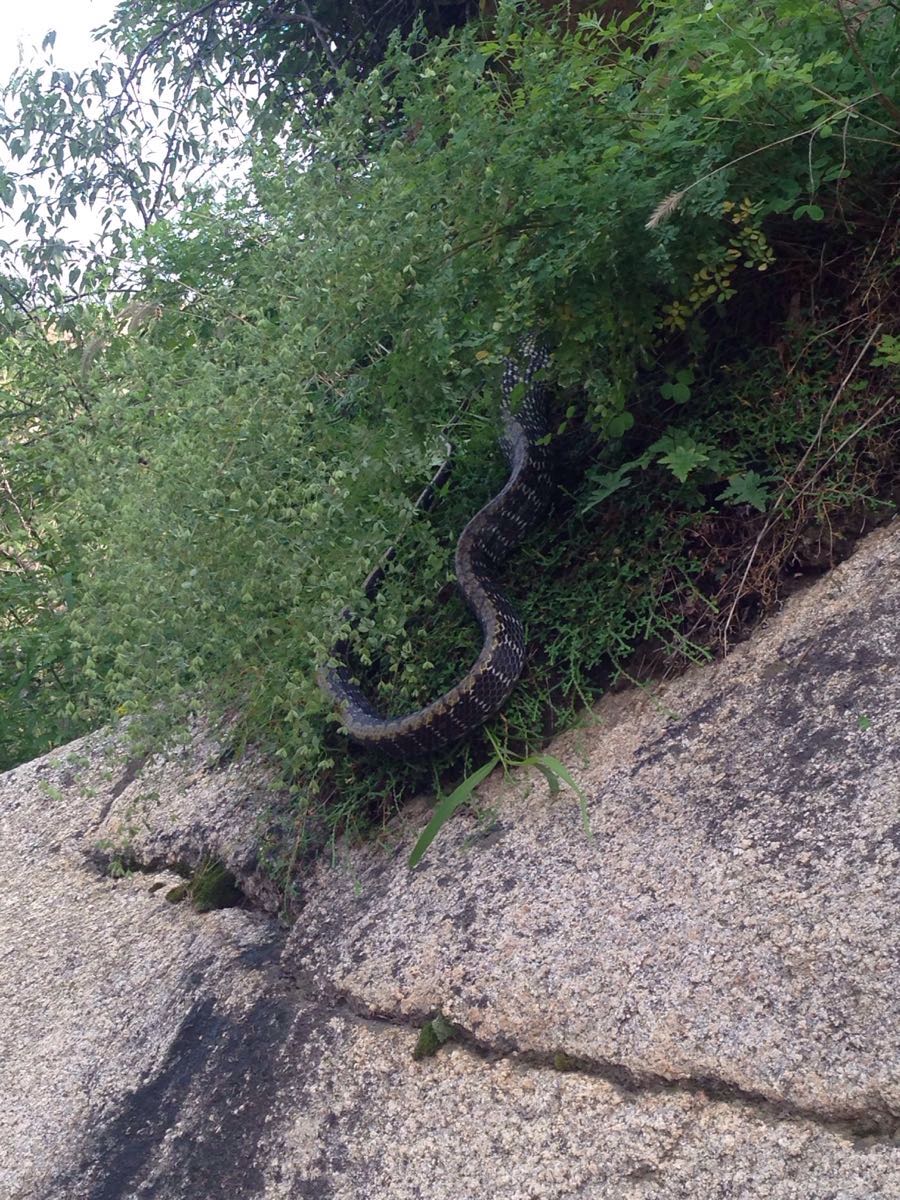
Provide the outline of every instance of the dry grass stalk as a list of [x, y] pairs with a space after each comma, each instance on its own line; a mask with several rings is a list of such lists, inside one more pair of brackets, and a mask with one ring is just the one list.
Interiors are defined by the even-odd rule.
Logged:
[[665, 197], [652, 213], [645, 226], [646, 230], [655, 228], [670, 216], [678, 207], [687, 189], [671, 193]]

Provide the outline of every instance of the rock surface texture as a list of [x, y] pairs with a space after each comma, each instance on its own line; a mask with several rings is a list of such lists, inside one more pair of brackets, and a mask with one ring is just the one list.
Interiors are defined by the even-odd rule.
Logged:
[[[270, 914], [279, 901], [256, 870], [254, 848], [279, 801], [257, 763], [225, 763], [202, 737], [173, 759], [123, 762], [111, 739], [98, 734], [0, 777], [0, 1196], [7, 1200], [564, 1200], [900, 1200], [900, 522], [871, 535], [850, 560], [801, 595], [725, 661], [663, 684], [605, 698], [586, 725], [550, 748], [576, 775], [588, 798], [589, 838], [572, 795], [549, 796], [541, 777], [491, 778], [472, 810], [445, 827], [416, 872], [405, 862], [428, 808], [411, 808], [389, 832], [390, 846], [352, 848], [307, 874], [299, 917], [289, 932]], [[241, 906], [201, 914], [165, 899], [180, 870], [214, 856], [230, 865], [247, 898]], [[413, 1059], [419, 1027], [439, 1011], [457, 1032], [433, 1058]]]

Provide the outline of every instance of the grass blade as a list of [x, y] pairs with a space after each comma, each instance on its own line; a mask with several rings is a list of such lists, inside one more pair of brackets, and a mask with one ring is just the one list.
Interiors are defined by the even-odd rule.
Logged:
[[[587, 797], [583, 790], [573, 777], [566, 766], [554, 756], [546, 754], [538, 754], [527, 759], [522, 765], [532, 765], [538, 768], [545, 776], [549, 773], [566, 783], [575, 793], [578, 798], [582, 823], [585, 833], [590, 839], [593, 835], [590, 826]], [[558, 783], [555, 789], [551, 784], [551, 795], [555, 795], [558, 790]]]
[[410, 869], [415, 868], [442, 827], [460, 805], [467, 801], [476, 787], [492, 772], [499, 762], [498, 756], [494, 756], [462, 781], [454, 791], [441, 799], [435, 809], [431, 819], [417, 841], [410, 855], [408, 863]]

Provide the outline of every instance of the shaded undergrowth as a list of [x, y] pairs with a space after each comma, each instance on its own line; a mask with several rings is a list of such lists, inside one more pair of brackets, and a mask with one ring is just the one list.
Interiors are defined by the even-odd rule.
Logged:
[[[664, 677], [721, 655], [744, 638], [793, 591], [845, 559], [861, 535], [895, 515], [900, 499], [900, 403], [897, 362], [874, 347], [890, 346], [897, 301], [896, 226], [889, 225], [882, 240], [886, 258], [877, 262], [859, 248], [805, 278], [795, 267], [777, 273], [746, 304], [708, 321], [687, 389], [667, 410], [658, 399], [672, 372], [658, 365], [635, 382], [635, 433], [599, 445], [584, 427], [558, 439], [559, 496], [556, 510], [504, 567], [502, 583], [525, 617], [528, 633], [527, 668], [503, 713], [480, 734], [429, 763], [398, 762], [356, 749], [334, 727], [324, 733], [333, 761], [312, 798], [305, 793], [300, 831], [292, 820], [269, 841], [269, 866], [286, 877], [301, 858], [331, 842], [337, 832], [370, 835], [422, 787], [446, 792], [493, 754], [506, 761], [538, 751], [554, 733], [591, 719], [585, 708], [611, 688]], [[453, 684], [479, 652], [479, 632], [450, 582], [428, 595], [422, 543], [443, 548], [448, 575], [456, 533], [504, 476], [498, 458], [491, 481], [463, 471], [423, 530], [413, 529], [385, 586], [407, 598], [409, 616], [401, 655], [392, 639], [379, 635], [377, 604], [357, 662], [365, 688], [389, 712], [409, 711]], [[683, 481], [646, 449], [672, 428], [701, 458]], [[607, 493], [625, 463], [636, 463], [619, 486]], [[677, 351], [670, 345], [661, 349], [660, 363]], [[746, 481], [736, 496], [730, 478]]]

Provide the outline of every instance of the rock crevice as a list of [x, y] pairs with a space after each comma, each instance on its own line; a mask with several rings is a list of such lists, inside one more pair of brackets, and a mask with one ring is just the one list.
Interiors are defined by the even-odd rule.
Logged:
[[[479, 1038], [466, 1028], [454, 1024], [451, 1042], [478, 1061], [494, 1062], [504, 1060], [521, 1067], [598, 1078], [629, 1096], [643, 1095], [654, 1096], [675, 1092], [748, 1110], [773, 1121], [794, 1120], [818, 1125], [849, 1139], [878, 1139], [900, 1144], [900, 1112], [875, 1104], [868, 1108], [840, 1111], [806, 1108], [742, 1089], [728, 1079], [710, 1076], [673, 1078], [635, 1071], [620, 1062], [595, 1060], [571, 1056], [563, 1046], [552, 1053], [519, 1045], [514, 1038], [502, 1035], [490, 1042]], [[328, 1001], [313, 1002], [312, 1008], [325, 1019], [336, 1015], [351, 1022], [359, 1021], [371, 1026], [406, 1031], [414, 1044], [415, 1035], [440, 1012], [440, 1008], [402, 1014], [371, 1009], [351, 995], [335, 995]]]

